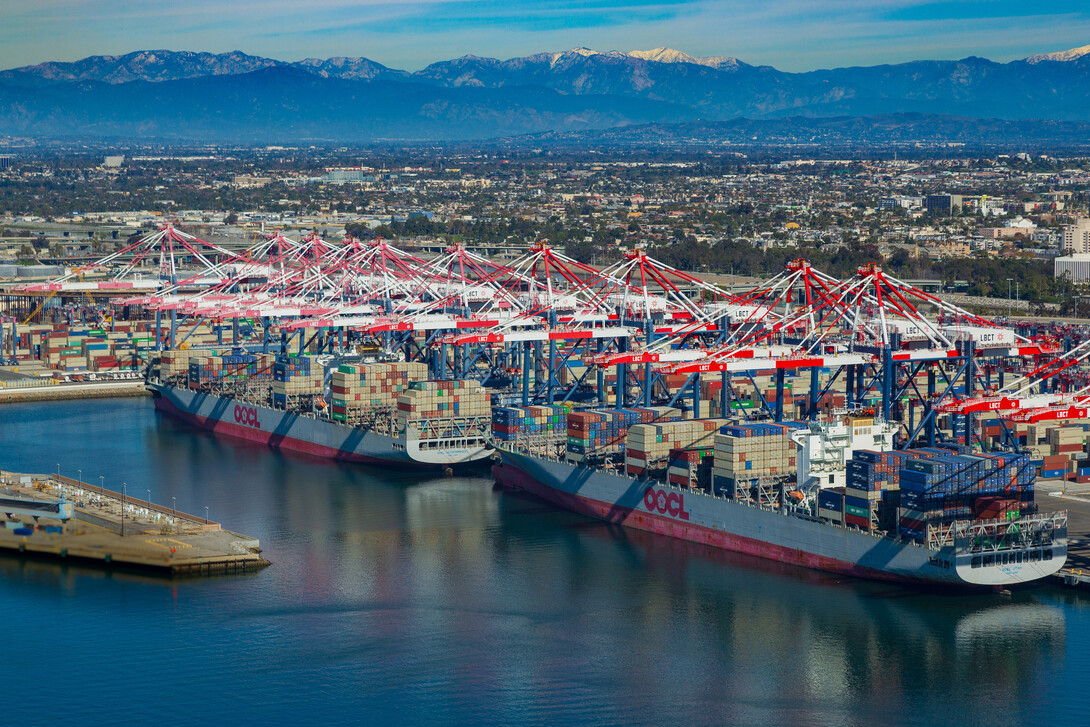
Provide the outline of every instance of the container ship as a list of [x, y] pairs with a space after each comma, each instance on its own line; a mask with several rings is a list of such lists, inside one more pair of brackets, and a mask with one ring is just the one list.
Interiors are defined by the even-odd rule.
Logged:
[[427, 381], [427, 367], [418, 363], [389, 363], [322, 365], [317, 357], [253, 355], [211, 356], [177, 351], [166, 352], [151, 371], [147, 386], [158, 410], [213, 433], [258, 443], [273, 448], [347, 462], [440, 468], [468, 465], [488, 459], [493, 453], [487, 433], [490, 416], [489, 394], [475, 381]]
[[[871, 416], [845, 417], [834, 426], [816, 422], [733, 424], [718, 420], [664, 421], [662, 412], [601, 411], [569, 414], [567, 446], [541, 440], [534, 432], [513, 433], [509, 415], [495, 444], [502, 461], [492, 469], [499, 484], [535, 495], [564, 508], [612, 523], [799, 566], [857, 577], [910, 584], [949, 587], [1001, 587], [1040, 579], [1060, 570], [1067, 557], [1067, 513], [1039, 514], [1033, 502], [1034, 473], [1025, 454], [968, 455], [953, 449], [883, 450], [854, 448], [856, 433], [861, 446], [879, 445], [891, 430]], [[822, 467], [808, 469], [805, 483], [798, 482], [797, 458], [812, 463], [822, 459]], [[833, 478], [829, 452], [840, 452], [842, 474]]]

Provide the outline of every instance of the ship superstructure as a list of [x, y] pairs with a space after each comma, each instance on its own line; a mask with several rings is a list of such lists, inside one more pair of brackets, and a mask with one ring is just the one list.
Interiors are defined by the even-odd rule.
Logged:
[[876, 419], [873, 411], [849, 413], [840, 409], [830, 419], [809, 421], [806, 428], [793, 431], [790, 436], [798, 446], [797, 460], [798, 464], [797, 482], [800, 489], [844, 487], [846, 483], [846, 465], [856, 450], [874, 450], [883, 451], [893, 449], [894, 439], [899, 429], [896, 425]]

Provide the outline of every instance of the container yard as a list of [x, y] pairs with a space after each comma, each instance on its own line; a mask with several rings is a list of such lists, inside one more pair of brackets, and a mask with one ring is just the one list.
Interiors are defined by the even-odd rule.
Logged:
[[[153, 332], [145, 373], [158, 409], [220, 434], [323, 457], [373, 464], [448, 468], [492, 463], [499, 482], [595, 518], [812, 568], [899, 582], [988, 588], [1035, 580], [1059, 571], [1067, 556], [1067, 515], [1040, 507], [1035, 480], [1090, 483], [1087, 437], [1090, 335], [1027, 326], [1007, 327], [974, 315], [867, 264], [845, 279], [832, 278], [800, 259], [747, 292], [727, 291], [634, 250], [600, 270], [537, 243], [516, 260], [499, 264], [458, 245], [428, 260], [381, 241], [290, 239], [276, 232], [241, 254], [228, 254], [166, 225], [133, 247], [133, 254], [173, 256], [175, 244], [209, 252], [204, 266], [163, 276], [111, 258], [99, 266], [117, 273], [96, 290], [148, 320], [132, 333]], [[70, 276], [18, 289], [27, 295], [78, 292], [88, 285]], [[87, 336], [77, 358], [96, 360], [129, 340]], [[59, 337], [45, 355], [77, 359], [71, 336]]]
[[[99, 325], [70, 324], [63, 322], [46, 325], [31, 325], [8, 321], [0, 335], [0, 363], [38, 374], [57, 374], [92, 373], [106, 374], [128, 371], [143, 371], [153, 356], [164, 348], [157, 343], [155, 320], [115, 321], [112, 314]], [[229, 353], [233, 334], [223, 326], [206, 323], [181, 323], [174, 332], [179, 345], [187, 347], [171, 350], [171, 360], [188, 361], [189, 348], [220, 347]], [[253, 329], [247, 326], [245, 332], [252, 335]], [[249, 336], [243, 335], [239, 340], [246, 340]]]
[[203, 575], [249, 573], [270, 565], [261, 555], [258, 540], [222, 529], [219, 523], [58, 475], [24, 474], [0, 471], [0, 509], [4, 514], [4, 527], [0, 531], [0, 551], [6, 554], [95, 565], [100, 567], [132, 569], [168, 575]]

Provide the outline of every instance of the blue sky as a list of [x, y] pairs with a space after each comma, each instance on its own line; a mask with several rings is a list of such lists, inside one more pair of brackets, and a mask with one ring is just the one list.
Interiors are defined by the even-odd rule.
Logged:
[[1040, 3], [1009, 0], [824, 0], [642, 0], [634, 3], [615, 0], [424, 0], [407, 2], [331, 0], [0, 0], [0, 68], [148, 49], [222, 51], [235, 50], [287, 60], [309, 57], [363, 56], [392, 67], [410, 70], [468, 53], [503, 58], [584, 46], [598, 50], [631, 50], [668, 46], [695, 55], [722, 55], [792, 71], [977, 55], [1003, 61], [1090, 44], [1090, 1], [1052, 0]]

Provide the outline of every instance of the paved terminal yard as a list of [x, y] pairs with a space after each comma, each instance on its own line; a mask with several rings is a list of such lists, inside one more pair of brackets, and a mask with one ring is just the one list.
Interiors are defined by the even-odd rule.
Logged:
[[1069, 585], [1090, 588], [1090, 485], [1078, 485], [1057, 480], [1045, 480], [1037, 482], [1038, 494], [1038, 504], [1042, 512], [1066, 510], [1068, 514], [1068, 557], [1064, 568], [1056, 575]]
[[[112, 567], [134, 568], [174, 575], [222, 574], [253, 572], [270, 564], [261, 556], [258, 540], [222, 529], [221, 524], [132, 497], [120, 494], [69, 478], [55, 475], [30, 475], [0, 471], [0, 497], [8, 508], [16, 500], [30, 501], [18, 512], [0, 512], [0, 552], [43, 558], [92, 562]], [[62, 500], [72, 506], [72, 518], [63, 523], [54, 513], [33, 516], [36, 507], [54, 507]]]

